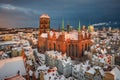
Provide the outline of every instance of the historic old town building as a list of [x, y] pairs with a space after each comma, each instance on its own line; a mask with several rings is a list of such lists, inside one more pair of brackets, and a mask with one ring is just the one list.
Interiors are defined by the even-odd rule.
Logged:
[[79, 58], [83, 56], [84, 55], [84, 51], [87, 50], [89, 50], [91, 43], [91, 36], [89, 32], [85, 27], [84, 25], [82, 29], [81, 28], [80, 23], [79, 21], [78, 32], [77, 30], [73, 30], [69, 32], [64, 31], [64, 21], [62, 21], [62, 31], [59, 32], [55, 31], [51, 31], [50, 28], [50, 17], [46, 14], [44, 14], [40, 16], [40, 30], [38, 38], [38, 48], [40, 52], [43, 52], [47, 50], [53, 50], [61, 52], [64, 54], [66, 53], [66, 55], [71, 57], [72, 59], [77, 58]]

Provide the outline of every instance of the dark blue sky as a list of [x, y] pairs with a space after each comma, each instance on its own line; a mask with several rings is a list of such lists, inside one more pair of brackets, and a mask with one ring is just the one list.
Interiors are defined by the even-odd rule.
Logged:
[[61, 26], [62, 19], [64, 19], [65, 23], [65, 25], [69, 23], [71, 25], [75, 27], [77, 27], [79, 21], [80, 19], [81, 24], [87, 26], [88, 24], [99, 25], [107, 25], [114, 24], [118, 26], [120, 26], [116, 24], [120, 24], [120, 0], [0, 0], [0, 27], [38, 27], [39, 25], [39, 16], [44, 13], [47, 13], [51, 18], [51, 27], [58, 28], [56, 27]]

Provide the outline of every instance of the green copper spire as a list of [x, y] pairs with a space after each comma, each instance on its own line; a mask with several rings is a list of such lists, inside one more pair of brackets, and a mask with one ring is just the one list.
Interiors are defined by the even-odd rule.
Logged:
[[88, 32], [90, 32], [90, 26], [92, 25], [89, 25], [88, 28]]
[[80, 27], [80, 22], [79, 20], [78, 31], [79, 32], [80, 32], [81, 26]]
[[88, 33], [90, 30], [90, 24], [88, 27]]
[[64, 31], [64, 18], [62, 21], [62, 31]]

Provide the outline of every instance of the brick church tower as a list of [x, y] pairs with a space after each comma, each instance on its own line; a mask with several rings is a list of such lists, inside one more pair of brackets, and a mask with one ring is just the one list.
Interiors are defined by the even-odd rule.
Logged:
[[44, 54], [46, 50], [47, 51], [52, 50], [62, 52], [63, 55], [65, 55], [69, 56], [73, 59], [78, 59], [82, 57], [83, 55], [84, 57], [84, 53], [85, 49], [87, 52], [90, 48], [92, 42], [91, 41], [91, 36], [89, 32], [85, 27], [84, 25], [82, 30], [81, 31], [80, 21], [78, 27], [78, 32], [77, 30], [73, 30], [66, 32], [64, 29], [64, 20], [62, 20], [62, 26], [61, 24], [62, 29], [63, 30], [59, 32], [50, 30], [49, 31], [50, 27], [50, 17], [46, 14], [44, 14], [40, 16], [40, 30], [38, 36], [38, 51]]
[[[45, 51], [46, 49], [46, 44], [47, 46], [46, 41], [47, 40], [45, 40], [40, 37], [42, 33], [47, 33], [48, 30], [49, 32], [50, 26], [50, 17], [46, 14], [42, 14], [40, 17], [39, 27], [40, 31], [39, 29], [38, 40], [38, 51], [42, 51], [40, 50]], [[43, 43], [43, 41], [44, 41], [44, 42]], [[43, 45], [44, 45], [44, 46], [43, 47]], [[42, 46], [42, 47], [41, 48], [41, 46]]]
[[50, 28], [50, 17], [46, 14], [42, 14], [40, 17], [40, 22], [39, 26], [40, 30], [40, 35], [42, 33], [46, 33]]

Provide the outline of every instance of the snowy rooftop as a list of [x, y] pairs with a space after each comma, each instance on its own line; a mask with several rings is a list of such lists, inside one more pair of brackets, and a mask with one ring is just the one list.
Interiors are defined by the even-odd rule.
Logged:
[[12, 50], [16, 50], [21, 51], [22, 49], [22, 47], [15, 47], [13, 48], [12, 49]]
[[[69, 39], [72, 40], [78, 40], [78, 31], [74, 30], [68, 33], [66, 32], [64, 32], [65, 36], [65, 40]], [[50, 37], [54, 37], [53, 36], [55, 33], [57, 40], [59, 36], [62, 35], [62, 32], [56, 32], [50, 31]], [[48, 36], [48, 34], [46, 33], [42, 33], [41, 36], [43, 38], [47, 38]], [[85, 32], [83, 31], [82, 30], [83, 38], [85, 36]], [[88, 32], [87, 35], [88, 37]]]
[[0, 35], [0, 37], [9, 36], [14, 36], [14, 34], [2, 34], [4, 35]]
[[47, 36], [47, 33], [43, 33], [42, 32], [41, 37], [46, 38], [47, 38], [48, 34]]
[[85, 71], [91, 74], [95, 74], [95, 72], [96, 72], [94, 68], [91, 68], [87, 71]]
[[63, 56], [62, 53], [57, 51], [52, 50], [50, 51], [46, 51], [46, 52], [49, 56], [53, 58], [60, 59], [65, 58], [67, 56]]
[[47, 14], [43, 14], [39, 17], [42, 18], [50, 18]]
[[66, 66], [64, 65], [68, 64], [72, 65], [71, 60], [71, 58], [69, 57], [67, 58], [59, 60], [62, 61], [63, 66]]
[[43, 71], [44, 76], [44, 80], [49, 80], [49, 78], [52, 80], [65, 80], [65, 77], [62, 75], [58, 75], [58, 73], [56, 69], [57, 68], [53, 68], [46, 71]]
[[116, 66], [114, 69], [113, 68], [111, 72], [114, 76], [115, 74], [115, 80], [119, 80], [120, 78], [120, 71]]
[[105, 63], [110, 64], [111, 62], [111, 58], [113, 57], [109, 54], [96, 54], [98, 55], [93, 55], [92, 61], [93, 60], [94, 61], [98, 61], [102, 63]]
[[101, 75], [104, 75], [105, 72], [104, 71], [100, 66], [92, 66], [94, 67], [89, 67], [91, 68], [87, 71], [86, 72], [91, 74], [95, 74], [96, 72], [95, 68], [96, 69], [98, 69]]
[[72, 69], [75, 71], [79, 72], [79, 71], [83, 73], [87, 72], [88, 73], [93, 74], [97, 71], [94, 69], [98, 69], [100, 71], [101, 75], [104, 75], [104, 73], [103, 69], [99, 66], [95, 66], [91, 67], [88, 60], [87, 62], [86, 60], [86, 62], [75, 65], [74, 64]]
[[48, 70], [50, 68], [45, 65], [41, 65], [43, 66], [38, 66], [37, 70]]
[[19, 70], [21, 75], [26, 75], [26, 72], [24, 64], [22, 57], [14, 57], [16, 58], [12, 58], [3, 60], [0, 61], [0, 79], [2, 79], [14, 76], [17, 74], [18, 70]]
[[25, 80], [24, 77], [17, 75], [6, 79], [4, 80]]
[[77, 71], [77, 72], [82, 71], [83, 73], [87, 71], [87, 67], [89, 67], [90, 66], [89, 61], [84, 62], [86, 63], [82, 63], [75, 65], [73, 65], [73, 69]]
[[29, 46], [25, 47], [23, 47], [25, 52], [26, 56], [28, 56], [32, 54], [33, 54], [33, 49]]
[[2, 41], [1, 43], [0, 41], [0, 45], [5, 45], [14, 44], [18, 44], [20, 42], [14, 41]]

